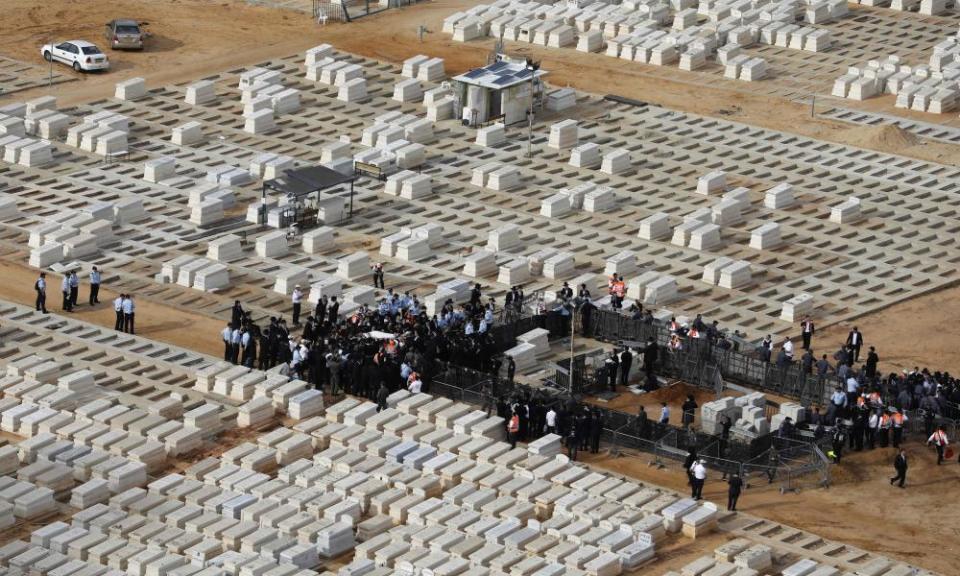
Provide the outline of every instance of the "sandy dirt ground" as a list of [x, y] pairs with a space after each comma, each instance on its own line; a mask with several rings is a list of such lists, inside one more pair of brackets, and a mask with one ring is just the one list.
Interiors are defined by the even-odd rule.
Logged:
[[[395, 63], [419, 53], [445, 57], [447, 71], [454, 74], [485, 62], [493, 41], [455, 43], [440, 30], [443, 17], [475, 2], [464, 0], [439, 0], [366, 18], [349, 25], [331, 24], [321, 29], [299, 13], [248, 6], [237, 0], [92, 0], [79, 4], [62, 0], [8, 2], [0, 14], [0, 54], [28, 62], [40, 62], [39, 46], [47, 41], [83, 38], [102, 43], [102, 24], [114, 17], [131, 17], [150, 22], [154, 42], [146, 52], [109, 53], [115, 68], [108, 74], [84, 75], [81, 81], [15, 94], [17, 100], [53, 93], [64, 106], [109, 97], [117, 80], [143, 75], [151, 87], [186, 81], [297, 52], [326, 41], [343, 50]], [[833, 487], [780, 496], [774, 486], [754, 486], [741, 498], [742, 510], [868, 548], [946, 574], [957, 573], [960, 501], [953, 497], [960, 483], [958, 464], [937, 468], [928, 449], [913, 443], [909, 487], [902, 491], [886, 485], [893, 451], [854, 454], [835, 470]], [[954, 165], [960, 161], [960, 147], [920, 140], [888, 128], [865, 128], [809, 116], [809, 106], [731, 90], [722, 80], [710, 86], [697, 85], [678, 71], [676, 81], [645, 76], [641, 65], [564, 50], [525, 46], [507, 46], [511, 51], [541, 60], [552, 84], [603, 94], [614, 93], [691, 112], [792, 132], [807, 136]], [[904, 303], [857, 321], [869, 344], [877, 346], [883, 364], [898, 367], [926, 366], [960, 372], [960, 331], [953, 329], [960, 314], [960, 288], [953, 288]], [[139, 335], [219, 356], [220, 321], [187, 313], [160, 302], [139, 300], [137, 314]], [[585, 456], [593, 464], [656, 483], [684, 490], [684, 477], [676, 464], [664, 470], [648, 467], [649, 456], [611, 458]], [[24, 265], [0, 262], [4, 282], [0, 297], [32, 306], [34, 272]], [[107, 286], [101, 293], [104, 304], [94, 310], [82, 305], [73, 317], [104, 326], [113, 326], [112, 293]], [[820, 332], [813, 343], [829, 352], [844, 338], [849, 326], [838, 326]], [[643, 402], [656, 415], [660, 399], [655, 394], [643, 399], [622, 395], [625, 410]], [[715, 479], [706, 488], [707, 497], [723, 502], [726, 488]], [[52, 278], [48, 308], [59, 315], [58, 278]], [[422, 23], [432, 31], [420, 44], [415, 30]]]
[[[217, 338], [224, 325], [221, 321], [185, 312], [181, 309], [158, 302], [135, 298], [136, 308], [135, 327], [137, 335], [154, 340], [160, 341], [216, 356], [222, 356], [222, 345]], [[86, 282], [82, 283], [78, 300], [79, 305], [73, 313], [61, 311], [60, 276], [48, 272], [47, 309], [52, 314], [57, 314], [113, 329], [115, 318], [112, 301], [118, 294], [107, 285], [103, 285], [99, 294], [100, 304], [91, 308], [87, 303], [89, 286]], [[35, 305], [35, 294], [33, 287], [37, 276], [36, 271], [26, 266], [6, 261], [0, 261], [0, 275], [4, 280], [1, 298], [31, 307]]]
[[[853, 326], [857, 326], [864, 336], [866, 346], [874, 346], [880, 358], [881, 369], [887, 371], [928, 367], [932, 371], [947, 371], [953, 374], [960, 374], [960, 332], [957, 328], [957, 320], [960, 316], [960, 287], [953, 287], [891, 306], [879, 313], [869, 315], [845, 324], [838, 324], [816, 333], [811, 346], [819, 353], [827, 353], [830, 357], [846, 340], [847, 334]], [[866, 347], [860, 355], [865, 356]]]
[[[677, 382], [649, 393], [635, 394], [621, 386], [617, 387], [618, 396], [608, 401], [602, 401], [593, 396], [586, 398], [587, 402], [606, 408], [617, 410], [631, 414], [638, 414], [640, 406], [644, 407], [650, 422], [655, 422], [659, 421], [662, 403], [666, 403], [670, 410], [670, 423], [674, 425], [680, 425], [682, 412], [681, 406], [687, 399], [688, 395], [692, 395], [699, 406], [717, 398], [713, 392], [687, 385], [681, 382]], [[698, 424], [700, 415], [698, 409], [695, 414], [694, 425]], [[739, 395], [731, 392], [734, 396]]]
[[300, 13], [251, 6], [239, 0], [122, 0], [73, 2], [62, 0], [39, 1], [18, 0], [4, 3], [0, 18], [0, 54], [26, 62], [44, 64], [39, 50], [43, 44], [73, 39], [85, 39], [106, 48], [103, 32], [105, 23], [116, 18], [130, 18], [149, 23], [146, 28], [153, 35], [144, 51], [106, 51], [113, 67], [108, 73], [76, 74], [61, 64], [55, 68], [59, 73], [79, 76], [82, 81], [16, 93], [6, 98], [20, 100], [49, 93], [57, 96], [61, 105], [80, 103], [112, 96], [115, 82], [132, 77], [144, 77], [151, 88], [199, 78], [236, 67], [291, 54], [318, 43], [317, 27]]
[[[827, 489], [814, 488], [808, 483], [800, 485], [800, 492], [780, 494], [780, 484], [752, 481], [741, 497], [737, 507], [740, 511], [811, 531], [827, 538], [834, 539], [886, 555], [943, 574], [957, 574], [956, 559], [960, 557], [960, 527], [955, 520], [960, 511], [960, 502], [953, 495], [960, 486], [960, 467], [955, 460], [938, 468], [933, 451], [915, 439], [907, 443], [909, 467], [906, 489], [889, 486], [888, 478], [893, 475], [894, 448], [847, 454], [840, 465], [833, 466], [831, 487]], [[680, 462], [670, 462], [662, 469], [650, 465], [650, 455], [610, 457], [602, 453], [593, 455], [580, 453], [579, 459], [592, 465], [680, 491], [689, 490]], [[726, 506], [726, 484], [715, 474], [711, 474], [704, 490], [704, 497]]]

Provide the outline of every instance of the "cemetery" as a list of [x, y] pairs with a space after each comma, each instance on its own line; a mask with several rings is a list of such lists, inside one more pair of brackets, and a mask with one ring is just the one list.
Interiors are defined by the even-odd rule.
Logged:
[[[809, 315], [825, 330], [955, 285], [960, 251], [955, 241], [960, 169], [953, 165], [861, 148], [616, 94], [594, 93], [552, 82], [549, 62], [518, 55], [580, 53], [599, 61], [615, 60], [698, 83], [725, 82], [735, 91], [791, 99], [816, 91], [840, 104], [825, 115], [850, 124], [872, 123], [875, 116], [842, 108], [870, 100], [917, 113], [954, 117], [960, 104], [960, 47], [955, 4], [924, 0], [879, 6], [830, 0], [795, 2], [542, 2], [499, 0], [446, 11], [420, 53], [384, 60], [342, 49], [332, 40], [289, 54], [158, 84], [146, 70], [115, 79], [109, 97], [82, 101], [16, 93], [51, 84], [78, 85], [69, 74], [46, 77], [0, 57], [0, 81], [18, 89], [0, 100], [0, 263], [49, 274], [49, 315], [0, 290], [0, 574], [54, 576], [560, 576], [934, 576], [902, 558], [743, 511], [617, 470], [615, 449], [584, 462], [569, 457], [564, 439], [553, 433], [513, 447], [503, 418], [467, 398], [399, 389], [381, 407], [357, 395], [330, 395], [278, 369], [252, 369], [146, 334], [126, 334], [59, 311], [59, 277], [72, 270], [106, 269], [105, 285], [204, 318], [227, 319], [236, 299], [259, 322], [290, 314], [291, 293], [301, 287], [307, 308], [336, 295], [341, 319], [377, 304], [387, 291], [371, 287], [371, 266], [383, 264], [389, 289], [416, 295], [428, 315], [469, 301], [474, 284], [500, 304], [514, 285], [533, 295], [520, 316], [543, 314], [559, 304], [561, 284], [589, 289], [599, 310], [613, 314], [606, 279], [618, 273], [626, 285], [624, 308], [639, 305], [661, 322], [705, 313], [753, 347], [766, 335], [796, 336], [798, 322]], [[697, 410], [697, 430], [718, 435], [729, 417], [731, 439], [748, 444], [811, 417], [800, 402], [753, 390], [726, 391], [722, 388]], [[513, 335], [503, 352], [526, 385], [574, 353], [574, 341], [533, 326]], [[886, 24], [928, 18], [913, 40], [896, 37], [889, 47], [856, 22], [864, 9]], [[501, 51], [468, 66], [437, 48], [439, 38], [457, 47], [502, 41]]]
[[[49, 144], [43, 166], [24, 166], [23, 139], [4, 141], [7, 170], [39, 171], [52, 177], [7, 187], [4, 228], [31, 241], [22, 261], [59, 269], [98, 263], [113, 270], [120, 287], [148, 265], [160, 284], [177, 284], [205, 291], [225, 309], [232, 302], [227, 289], [241, 281], [259, 294], [257, 315], [267, 316], [294, 283], [309, 285], [332, 273], [354, 285], [367, 269], [366, 258], [384, 259], [400, 284], [416, 291], [422, 282], [444, 282], [468, 274], [496, 297], [517, 283], [552, 294], [559, 280], [577, 279], [593, 291], [603, 286], [606, 260], [624, 251], [634, 257], [627, 282], [650, 272], [674, 278], [668, 311], [688, 315], [708, 307], [729, 326], [755, 339], [791, 328], [782, 312], [792, 298], [808, 294], [808, 310], [824, 324], [876, 310], [952, 281], [956, 249], [935, 231], [948, 225], [955, 204], [951, 172], [943, 167], [645, 105], [629, 105], [578, 92], [576, 106], [533, 128], [531, 155], [522, 130], [497, 124], [475, 129], [455, 121], [423, 121], [424, 105], [394, 100], [393, 89], [403, 70], [325, 48], [325, 58], [361, 71], [374, 99], [357, 105], [337, 100], [338, 89], [305, 79], [303, 55], [274, 61], [243, 73], [270, 71], [271, 80], [300, 93], [301, 110], [281, 112], [275, 133], [251, 134], [240, 111], [243, 89], [228, 74], [210, 83], [214, 100], [190, 105], [194, 87], [155, 89], [135, 101], [117, 100], [57, 112], [75, 123]], [[129, 163], [103, 163], [88, 135], [111, 130], [141, 150]], [[330, 188], [285, 185], [284, 173], [321, 164]], [[704, 283], [708, 266], [720, 257], [741, 263], [723, 279]], [[371, 239], [381, 250], [358, 254], [339, 244], [357, 237]], [[577, 107], [590, 105], [608, 111], [604, 120], [575, 120]], [[51, 214], [35, 198], [49, 194], [68, 200]], [[29, 124], [40, 104], [31, 101], [11, 123]], [[322, 154], [296, 142], [307, 133], [320, 137]], [[635, 292], [628, 299], [657, 307], [667, 302]], [[294, 280], [277, 283], [278, 272], [292, 268], [303, 270]], [[369, 166], [387, 180], [352, 172], [353, 164]], [[190, 120], [200, 110], [219, 119], [217, 125]], [[636, 139], [623, 129], [628, 126], [657, 138]], [[308, 110], [323, 105], [326, 117], [306, 116]], [[656, 151], [670, 160], [640, 162]], [[844, 297], [868, 288], [869, 300]], [[77, 136], [74, 128], [104, 125]], [[462, 255], [463, 245], [487, 254]], [[41, 114], [57, 103], [44, 102]]]
[[[729, 518], [712, 503], [701, 504], [672, 491], [585, 467], [560, 454], [560, 439], [554, 434], [513, 450], [504, 440], [502, 420], [458, 402], [398, 390], [380, 413], [371, 402], [348, 398], [326, 406], [322, 394], [274, 372], [257, 372], [138, 337], [122, 338], [72, 320], [66, 330], [25, 308], [5, 303], [2, 310], [15, 347], [46, 339], [33, 355], [10, 355], [0, 385], [0, 421], [4, 431], [24, 439], [0, 449], [4, 526], [29, 519], [37, 528], [0, 546], [0, 563], [10, 575], [41, 566], [50, 573], [141, 574], [413, 574], [427, 570], [493, 574], [629, 574], [655, 567], [660, 546], [683, 550], [688, 558], [677, 575], [715, 570], [726, 574], [783, 574], [906, 573], [907, 566], [857, 549], [836, 553], [843, 546], [750, 517]], [[195, 460], [180, 472], [167, 472], [170, 462], [199, 451], [235, 429], [270, 429], [215, 456]], [[764, 402], [760, 394], [736, 400], [730, 398], [703, 406], [704, 426], [712, 425], [718, 413], [748, 412]], [[54, 360], [60, 342], [80, 347], [88, 361], [66, 363]], [[157, 373], [149, 385], [130, 386], [145, 371]], [[118, 369], [108, 360], [119, 353], [132, 362]], [[782, 410], [802, 420], [802, 409]], [[539, 347], [542, 334], [529, 339]]]

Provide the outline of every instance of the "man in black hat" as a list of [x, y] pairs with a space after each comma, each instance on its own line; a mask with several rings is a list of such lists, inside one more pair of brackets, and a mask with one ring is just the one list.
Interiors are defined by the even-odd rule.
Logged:
[[894, 485], [895, 482], [900, 488], [904, 488], [905, 479], [908, 467], [906, 453], [904, 449], [900, 448], [894, 462], [894, 466], [896, 473], [895, 477], [890, 478], [890, 484]]

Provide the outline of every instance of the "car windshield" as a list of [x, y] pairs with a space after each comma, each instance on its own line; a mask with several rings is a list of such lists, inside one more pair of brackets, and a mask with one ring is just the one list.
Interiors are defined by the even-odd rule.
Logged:
[[83, 46], [82, 49], [83, 53], [87, 55], [101, 54], [101, 51], [95, 46]]
[[133, 25], [117, 25], [116, 28], [116, 34], [138, 34], [139, 30], [137, 26]]

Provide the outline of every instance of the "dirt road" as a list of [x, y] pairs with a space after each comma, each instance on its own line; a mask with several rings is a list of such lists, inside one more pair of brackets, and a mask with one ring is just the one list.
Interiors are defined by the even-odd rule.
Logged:
[[84, 38], [105, 49], [104, 24], [113, 18], [130, 18], [148, 22], [146, 28], [152, 35], [144, 51], [107, 51], [112, 67], [109, 73], [76, 74], [64, 66], [57, 65], [58, 73], [78, 76], [80, 81], [1, 96], [0, 101], [25, 99], [46, 94], [57, 95], [61, 107], [113, 96], [115, 82], [132, 77], [144, 77], [151, 88], [196, 79], [228, 69], [298, 52], [319, 42], [318, 29], [309, 19], [298, 13], [251, 6], [241, 1], [179, 0], [124, 0], [72, 2], [63, 0], [35, 1], [6, 2], [0, 15], [0, 54], [26, 62], [44, 65], [39, 49], [45, 43]]
[[[136, 306], [136, 334], [150, 339], [164, 342], [215, 356], [222, 356], [222, 346], [219, 340], [219, 333], [223, 327], [222, 321], [185, 312], [181, 309], [158, 302], [138, 298], [134, 295]], [[74, 312], [63, 312], [61, 308], [60, 285], [61, 277], [48, 272], [47, 308], [50, 313], [59, 314], [108, 328], [114, 328], [115, 316], [111, 301], [118, 295], [107, 284], [102, 287], [99, 296], [101, 304], [91, 307], [87, 305], [88, 290], [87, 277], [81, 273], [82, 284], [80, 290], [79, 304]], [[0, 260], [0, 277], [4, 278], [0, 298], [33, 307], [35, 302], [34, 284], [38, 273], [26, 265]]]

